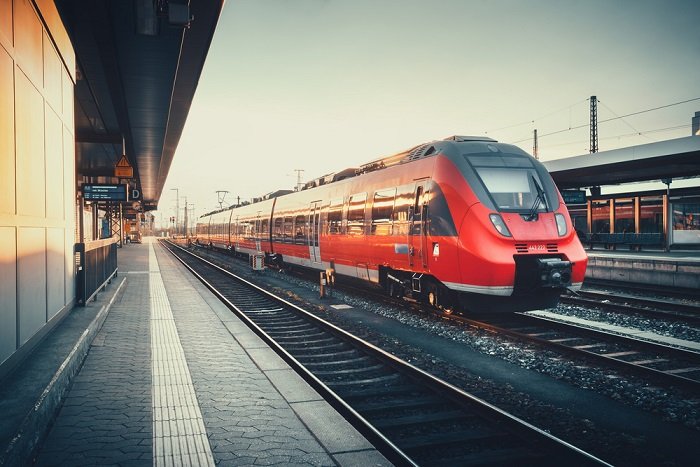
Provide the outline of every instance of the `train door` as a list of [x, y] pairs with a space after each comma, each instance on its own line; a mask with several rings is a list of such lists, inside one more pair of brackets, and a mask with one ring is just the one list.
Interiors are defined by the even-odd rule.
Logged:
[[261, 244], [262, 233], [261, 230], [261, 211], [258, 211], [255, 221], [254, 226], [254, 235], [253, 235], [255, 243], [255, 249], [258, 253], [262, 251]]
[[234, 218], [232, 216], [231, 225], [231, 237], [233, 241], [233, 247], [234, 251], [238, 252], [240, 251], [239, 222], [239, 215]]
[[413, 204], [410, 208], [408, 236], [408, 257], [409, 265], [413, 267], [427, 267], [427, 231], [426, 233], [427, 219], [428, 195], [426, 188], [426, 180], [416, 181]]
[[307, 241], [309, 248], [310, 261], [313, 263], [321, 263], [320, 246], [319, 238], [320, 232], [320, 223], [321, 201], [310, 202], [308, 218]]

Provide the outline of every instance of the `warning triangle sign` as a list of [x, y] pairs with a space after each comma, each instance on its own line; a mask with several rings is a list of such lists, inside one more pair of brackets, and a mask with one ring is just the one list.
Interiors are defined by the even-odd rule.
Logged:
[[126, 156], [127, 155], [122, 155], [118, 162], [116, 163], [116, 167], [131, 167], [131, 165], [128, 160]]
[[122, 155], [116, 164], [114, 168], [114, 176], [120, 178], [133, 178], [133, 169], [126, 156], [127, 155]]

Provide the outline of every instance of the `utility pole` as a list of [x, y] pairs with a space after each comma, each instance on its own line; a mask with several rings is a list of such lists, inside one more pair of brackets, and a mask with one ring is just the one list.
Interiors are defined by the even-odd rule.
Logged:
[[302, 169], [294, 169], [295, 172], [297, 172], [297, 178], [296, 191], [300, 191], [302, 186], [301, 179], [301, 174], [305, 171]]
[[192, 230], [193, 235], [196, 236], [196, 219], [195, 208], [195, 204], [191, 203], [188, 205], [190, 206], [190, 210], [191, 216], [190, 215], [191, 221], [190, 219]]
[[185, 200], [184, 209], [184, 222], [185, 236], [186, 240], [189, 237], [188, 232], [188, 207], [187, 198], [185, 195], [184, 200]]
[[538, 153], [538, 140], [537, 129], [534, 129], [533, 140], [533, 155], [535, 159], [539, 160]]
[[597, 96], [591, 96], [590, 99], [590, 153], [594, 153], [598, 152], [598, 139], [597, 116]]
[[176, 191], [176, 215], [175, 232], [176, 237], [179, 233], [179, 189], [177, 188], [172, 188], [171, 191]]

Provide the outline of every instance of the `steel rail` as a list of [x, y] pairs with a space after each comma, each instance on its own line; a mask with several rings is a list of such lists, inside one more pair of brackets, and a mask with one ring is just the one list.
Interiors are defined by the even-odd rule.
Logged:
[[[511, 436], [515, 435], [521, 441], [527, 439], [535, 444], [517, 448], [512, 452], [522, 455], [522, 451], [536, 446], [544, 451], [529, 451], [528, 456], [535, 455], [540, 462], [550, 463], [555, 458], [557, 463], [565, 461], [589, 465], [608, 465], [602, 460], [450, 384], [445, 382], [373, 345], [362, 340], [344, 330], [244, 279], [180, 247], [176, 247], [181, 254], [185, 254], [208, 267], [267, 298], [331, 333], [354, 348], [361, 349], [362, 354], [371, 356], [396, 372], [399, 378], [419, 383], [423, 388], [429, 388], [430, 392], [437, 392], [444, 401], [457, 400], [461, 410], [469, 409], [471, 414], [477, 413], [484, 420], [489, 420], [502, 430], [507, 426]], [[405, 452], [417, 446], [406, 445], [403, 439], [390, 440], [384, 433], [385, 429], [378, 428], [349, 403], [330, 387], [342, 388], [344, 384], [357, 385], [356, 381], [349, 383], [324, 380], [317, 375], [325, 375], [323, 370], [312, 372], [279, 342], [265, 331], [262, 324], [256, 323], [252, 317], [229, 299], [212, 283], [171, 249], [174, 255], [206, 286], [252, 329], [364, 435], [392, 462], [403, 465], [417, 465], [412, 456]], [[355, 395], [366, 401], [371, 393], [374, 398], [390, 390], [375, 382], [385, 377], [365, 376], [364, 389]], [[284, 323], [296, 331], [303, 332], [297, 323]], [[441, 433], [444, 442], [450, 441], [450, 433]], [[303, 345], [307, 347], [317, 345], [312, 340]], [[372, 413], [365, 402], [364, 413]], [[420, 436], [411, 443], [419, 445], [421, 441]], [[384, 421], [385, 428], [391, 424]], [[470, 460], [479, 460], [478, 455]], [[404, 419], [395, 423], [404, 423]], [[541, 452], [547, 453], [542, 458]], [[336, 377], [337, 373], [329, 372]]]
[[[567, 344], [570, 340], [558, 336], [552, 340], [538, 336], [549, 331], [566, 332], [619, 345], [631, 346], [631, 349], [642, 349], [658, 354], [664, 354], [687, 362], [700, 368], [700, 354], [691, 350], [682, 349], [633, 337], [580, 326], [575, 324], [553, 320], [545, 317], [529, 315], [524, 313], [515, 313], [523, 321], [508, 325], [498, 323], [499, 318], [473, 319], [460, 316], [450, 316], [451, 319], [482, 329], [509, 336], [525, 342], [529, 342], [544, 347], [548, 347], [564, 353], [600, 363], [623, 370], [630, 371], [638, 375], [651, 378], [659, 383], [666, 385], [677, 386], [696, 391], [700, 388], [700, 380], [688, 378], [681, 375], [639, 364], [592, 351], [586, 348], [593, 348], [595, 344], [589, 344], [584, 348], [579, 348], [575, 345]], [[537, 322], [538, 326], [547, 326], [541, 330], [531, 329], [526, 332], [519, 330], [528, 325], [528, 322]], [[624, 352], [625, 355], [631, 355], [635, 351], [630, 349], [630, 353]]]

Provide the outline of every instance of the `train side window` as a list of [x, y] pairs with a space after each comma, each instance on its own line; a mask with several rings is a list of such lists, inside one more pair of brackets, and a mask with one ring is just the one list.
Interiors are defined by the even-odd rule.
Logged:
[[223, 221], [217, 225], [217, 234], [222, 236], [227, 234], [231, 237], [235, 239], [238, 233], [237, 229], [238, 227], [238, 218], [231, 221], [231, 222], [226, 229], [227, 225]]
[[330, 234], [342, 234], [342, 222], [343, 200], [342, 198], [338, 198], [330, 201], [327, 218], [328, 232]]
[[273, 240], [277, 242], [282, 242], [283, 240], [283, 218], [277, 218], [274, 220], [273, 235]]
[[411, 227], [411, 235], [420, 235], [422, 230], [422, 218], [423, 210], [422, 201], [424, 188], [420, 185], [416, 187], [413, 208], [412, 218], [410, 223]]
[[297, 215], [294, 220], [294, 237], [293, 242], [296, 244], [306, 244], [306, 221], [304, 215]]
[[394, 205], [396, 194], [396, 188], [392, 188], [390, 189], [382, 190], [375, 192], [373, 200], [372, 211], [372, 218], [371, 233], [375, 235], [391, 235]]
[[419, 220], [420, 220], [421, 212], [421, 200], [423, 191], [423, 187], [419, 185], [416, 189], [415, 201], [414, 204], [414, 219]]
[[347, 234], [352, 235], [364, 235], [365, 209], [367, 194], [365, 193], [351, 195], [348, 202], [347, 221]]
[[268, 219], [263, 219], [261, 222], [260, 228], [259, 232], [262, 239], [267, 239], [269, 235], [269, 223]]
[[293, 217], [285, 217], [283, 225], [283, 241], [286, 243], [291, 243], [293, 240]]
[[407, 235], [408, 233], [409, 217], [410, 209], [414, 202], [414, 183], [401, 186], [397, 188], [394, 209], [392, 217], [393, 223], [393, 235]]

